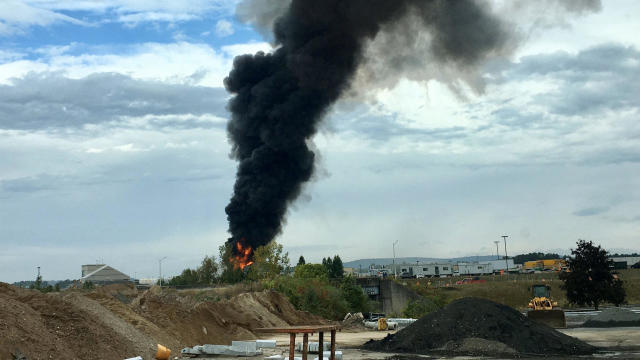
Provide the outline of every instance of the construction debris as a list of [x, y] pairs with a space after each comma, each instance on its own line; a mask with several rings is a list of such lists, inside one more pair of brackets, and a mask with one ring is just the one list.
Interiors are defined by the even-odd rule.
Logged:
[[211, 345], [213, 344], [198, 345], [190, 348], [188, 347], [181, 350], [181, 354], [184, 356], [196, 357], [200, 355], [223, 355], [249, 357], [262, 354], [262, 348], [276, 348], [276, 340], [255, 340], [253, 341], [232, 341], [232, 345]]
[[[318, 353], [319, 351], [319, 342], [308, 342], [308, 346], [307, 349], [308, 353]], [[303, 350], [303, 343], [301, 342], [297, 342], [295, 347], [296, 351], [302, 352]], [[330, 342], [323, 342], [323, 351], [327, 351], [330, 350]]]
[[415, 353], [419, 354], [442, 353], [494, 356], [517, 353], [524, 354], [557, 355], [571, 355], [592, 354], [596, 348], [544, 325], [532, 322], [519, 312], [507, 306], [483, 299], [475, 298], [463, 298], [450, 303], [447, 307], [425, 316], [405, 328], [378, 341], [370, 341], [363, 346], [366, 350], [377, 351]]

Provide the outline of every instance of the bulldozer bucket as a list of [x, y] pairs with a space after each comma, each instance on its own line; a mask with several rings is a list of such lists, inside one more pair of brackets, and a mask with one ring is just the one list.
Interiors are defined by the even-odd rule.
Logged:
[[566, 320], [565, 315], [563, 310], [557, 309], [551, 310], [532, 310], [528, 311], [527, 316], [530, 320], [540, 323], [544, 324], [553, 328], [566, 328]]

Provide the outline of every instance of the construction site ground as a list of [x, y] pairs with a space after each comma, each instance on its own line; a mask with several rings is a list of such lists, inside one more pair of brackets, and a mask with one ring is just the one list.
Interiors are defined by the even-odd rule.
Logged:
[[[591, 356], [580, 356], [581, 359], [596, 358], [619, 359], [640, 359], [640, 326], [631, 328], [609, 328], [603, 329], [585, 328], [559, 329], [564, 333], [582, 340], [592, 345], [603, 348], [603, 350]], [[381, 339], [394, 331], [345, 331], [337, 333], [337, 348], [343, 352], [343, 360], [370, 360], [386, 359], [395, 355], [403, 355], [381, 352], [364, 351], [358, 348], [371, 339]], [[289, 336], [285, 334], [276, 336], [270, 335], [259, 336], [263, 339], [277, 339], [277, 349], [265, 349], [264, 355], [255, 357], [261, 359], [268, 355], [281, 354], [285, 357], [288, 351]], [[413, 358], [428, 359], [482, 359], [487, 357], [455, 356], [449, 357], [440, 355], [436, 356], [406, 354], [400, 358], [409, 359]], [[209, 359], [226, 360], [239, 359], [232, 357], [217, 357]], [[309, 354], [309, 360], [316, 358], [318, 354]], [[317, 341], [314, 336], [308, 341]], [[539, 355], [531, 359], [540, 359]], [[568, 357], [558, 357], [558, 359], [565, 359]], [[544, 359], [555, 359], [552, 357]]]
[[[230, 344], [232, 340], [277, 339], [277, 349], [264, 349], [265, 354], [250, 358], [262, 360], [265, 356], [288, 353], [289, 335], [257, 334], [250, 329], [261, 327], [322, 324], [328, 321], [308, 313], [297, 311], [284, 296], [275, 292], [236, 288], [183, 291], [152, 289], [144, 292], [122, 285], [104, 287], [89, 291], [74, 290], [45, 294], [0, 283], [0, 360], [11, 359], [18, 350], [30, 360], [57, 358], [61, 359], [104, 360], [123, 359], [140, 355], [145, 359], [152, 359], [156, 344], [160, 343], [172, 349], [172, 359], [179, 355], [181, 348], [210, 343]], [[640, 358], [640, 327], [581, 328], [577, 327], [560, 331], [605, 350], [592, 356], [580, 356], [580, 358]], [[342, 351], [344, 360], [386, 359], [398, 354], [359, 350], [360, 346], [371, 339], [380, 340], [390, 332], [350, 328], [337, 333], [337, 348]], [[430, 355], [399, 355], [395, 360], [426, 358]], [[310, 341], [318, 341], [316, 335], [309, 337]], [[308, 359], [313, 360], [318, 354], [310, 354]], [[231, 359], [231, 357], [215, 357], [219, 360]], [[329, 341], [329, 334], [325, 334], [325, 342]], [[433, 358], [453, 358], [439, 355]], [[483, 357], [463, 357], [470, 359]]]

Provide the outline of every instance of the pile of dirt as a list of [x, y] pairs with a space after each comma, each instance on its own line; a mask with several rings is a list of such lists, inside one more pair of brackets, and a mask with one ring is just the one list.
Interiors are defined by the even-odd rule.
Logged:
[[177, 341], [185, 346], [190, 346], [202, 344], [231, 344], [232, 340], [248, 340], [258, 338], [252, 329], [263, 327], [273, 327], [277, 326], [326, 324], [326, 320], [306, 312], [296, 310], [290, 302], [280, 293], [268, 291], [240, 294], [230, 299], [216, 302], [205, 301], [199, 302], [190, 297], [181, 296], [179, 292], [162, 292], [152, 289], [147, 291], [132, 302], [133, 310], [148, 321], [167, 332]]
[[56, 294], [43, 294], [38, 291], [23, 289], [0, 283], [0, 359], [12, 359], [12, 354], [23, 353], [29, 360], [54, 358], [67, 359], [107, 359], [126, 358], [138, 355], [138, 350], [134, 341], [104, 325], [88, 312], [67, 302]]
[[438, 353], [437, 352], [473, 355], [502, 355], [525, 354], [552, 355], [571, 355], [592, 354], [596, 348], [581, 341], [561, 333], [547, 326], [530, 321], [519, 312], [507, 306], [484, 299], [474, 298], [463, 298], [453, 302], [446, 307], [422, 318], [395, 334], [391, 334], [379, 341], [370, 341], [363, 346], [366, 350], [423, 354]]
[[326, 320], [305, 312], [297, 311], [284, 295], [270, 291], [242, 293], [227, 300], [217, 301], [204, 301], [190, 294], [178, 291], [154, 288], [139, 294], [134, 287], [123, 285], [101, 287], [91, 292], [75, 290], [44, 294], [34, 290], [23, 289], [0, 282], [0, 359], [11, 359], [13, 354], [23, 354], [30, 360], [55, 358], [105, 360], [129, 358], [137, 356], [151, 358], [157, 343], [165, 345], [177, 353], [184, 347], [202, 344], [230, 344], [232, 340], [256, 339], [254, 329], [261, 327], [314, 324], [327, 324]]
[[620, 308], [608, 308], [603, 310], [597, 315], [587, 321], [583, 325], [583, 327], [635, 327], [640, 326], [640, 313], [636, 313], [628, 309]]

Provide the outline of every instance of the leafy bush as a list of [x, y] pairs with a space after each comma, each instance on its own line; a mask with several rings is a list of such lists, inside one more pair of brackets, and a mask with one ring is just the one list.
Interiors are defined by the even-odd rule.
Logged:
[[445, 301], [441, 297], [435, 296], [430, 297], [424, 297], [420, 299], [409, 302], [408, 306], [404, 311], [404, 316], [411, 318], [420, 318], [432, 312], [440, 309], [446, 305]]
[[326, 267], [320, 264], [302, 264], [297, 266], [296, 267], [294, 273], [294, 278], [301, 279], [320, 279], [326, 282], [329, 277], [329, 274]]
[[340, 287], [344, 298], [347, 302], [349, 307], [349, 312], [368, 312], [370, 309], [369, 299], [361, 287], [357, 285], [354, 278], [350, 276], [344, 278]]
[[325, 278], [301, 278], [281, 276], [268, 283], [275, 290], [284, 294], [295, 307], [296, 309], [310, 312], [328, 319], [341, 319], [349, 310], [349, 305], [344, 298], [340, 289], [330, 285]]

